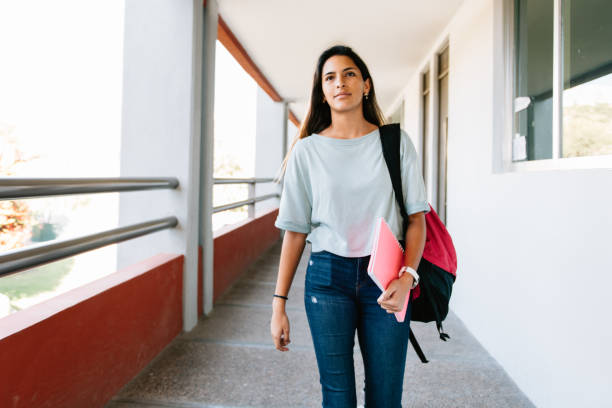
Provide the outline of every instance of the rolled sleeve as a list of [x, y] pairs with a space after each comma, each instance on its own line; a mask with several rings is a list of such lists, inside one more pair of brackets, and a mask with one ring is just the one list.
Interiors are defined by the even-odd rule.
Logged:
[[405, 203], [406, 210], [408, 215], [414, 214], [420, 212], [428, 213], [430, 209], [427, 199], [425, 187], [416, 149], [407, 133], [402, 130], [402, 161], [401, 165], [402, 177], [402, 187]]
[[278, 215], [274, 225], [280, 229], [298, 232], [308, 234], [311, 230], [311, 224], [312, 204], [309, 179], [304, 162], [301, 158], [300, 153], [299, 141], [294, 147], [292, 152], [289, 157], [284, 178], [282, 194], [281, 196]]

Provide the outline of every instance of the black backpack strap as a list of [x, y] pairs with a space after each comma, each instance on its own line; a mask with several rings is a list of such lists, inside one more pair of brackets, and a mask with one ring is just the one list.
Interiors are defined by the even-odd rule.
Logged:
[[[383, 154], [390, 175], [395, 197], [399, 207], [402, 218], [402, 236], [405, 236], [408, 224], [408, 216], [403, 198], [401, 175], [400, 150], [401, 136], [399, 123], [392, 124], [384, 125], [379, 128], [381, 139]], [[409, 335], [410, 342], [423, 364], [428, 362], [412, 330], [411, 329]]]
[[401, 179], [400, 152], [400, 144], [401, 138], [400, 127], [398, 123], [384, 125], [379, 128], [381, 139], [383, 153], [389, 172], [396, 200], [398, 204], [402, 218], [402, 236], [405, 236], [406, 231], [408, 224], [408, 216], [403, 199], [403, 195]]
[[410, 342], [421, 361], [423, 363], [428, 363], [428, 361], [425, 356], [412, 330], [410, 330], [409, 337]]

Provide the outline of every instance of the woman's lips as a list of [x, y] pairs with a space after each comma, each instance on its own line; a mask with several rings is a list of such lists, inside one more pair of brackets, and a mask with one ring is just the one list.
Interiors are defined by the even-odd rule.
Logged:
[[351, 95], [350, 93], [342, 93], [344, 94], [340, 94], [336, 95], [336, 98], [347, 97]]

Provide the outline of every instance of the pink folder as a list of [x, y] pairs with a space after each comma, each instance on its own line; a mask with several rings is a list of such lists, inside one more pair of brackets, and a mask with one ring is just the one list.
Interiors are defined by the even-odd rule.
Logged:
[[[383, 292], [386, 289], [392, 280], [397, 278], [399, 270], [403, 266], [404, 252], [401, 246], [383, 217], [380, 217], [376, 224], [374, 235], [374, 241], [370, 258], [367, 270], [370, 277]], [[397, 322], [403, 322], [405, 318], [410, 292], [407, 293], [403, 308], [400, 312], [394, 312]]]

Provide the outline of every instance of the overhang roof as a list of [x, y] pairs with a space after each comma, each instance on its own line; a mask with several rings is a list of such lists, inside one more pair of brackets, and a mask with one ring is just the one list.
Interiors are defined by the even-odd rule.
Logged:
[[373, 77], [379, 102], [384, 111], [388, 110], [410, 77], [434, 45], [441, 33], [464, 0], [441, 0], [415, 1], [386, 0], [377, 2], [364, 0], [311, 0], [307, 1], [287, 0], [218, 0], [219, 14], [256, 65], [282, 98], [290, 102], [290, 108], [300, 120], [304, 117], [305, 109], [309, 97], [312, 78], [318, 56], [327, 47], [340, 43], [350, 46], [364, 59]]

